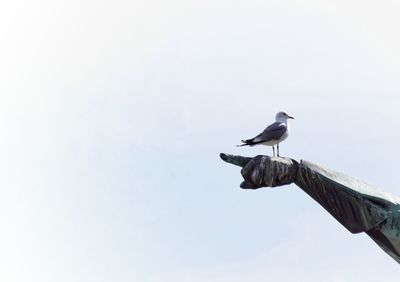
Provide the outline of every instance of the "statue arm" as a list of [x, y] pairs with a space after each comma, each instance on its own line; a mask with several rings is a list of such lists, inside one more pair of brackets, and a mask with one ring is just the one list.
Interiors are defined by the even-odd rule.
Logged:
[[307, 161], [298, 162], [289, 158], [258, 156], [251, 158], [222, 154], [219, 156], [226, 162], [242, 167], [241, 173], [244, 179], [240, 186], [244, 189], [258, 189], [264, 187], [276, 187], [294, 183], [316, 201], [346, 228], [353, 233], [365, 232], [387, 253], [400, 263], [400, 201], [397, 197], [381, 191], [361, 181], [341, 173], [333, 171]]

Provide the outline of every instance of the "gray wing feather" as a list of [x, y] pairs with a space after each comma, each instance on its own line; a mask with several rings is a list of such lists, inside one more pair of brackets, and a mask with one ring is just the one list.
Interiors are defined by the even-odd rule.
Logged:
[[287, 129], [286, 125], [284, 123], [276, 122], [269, 126], [261, 133], [252, 139], [252, 143], [259, 143], [266, 142], [272, 140], [279, 140], [286, 131]]

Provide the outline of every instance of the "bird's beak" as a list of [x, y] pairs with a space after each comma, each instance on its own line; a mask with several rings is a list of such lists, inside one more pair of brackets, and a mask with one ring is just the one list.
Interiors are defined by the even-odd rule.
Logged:
[[288, 116], [289, 119], [296, 119], [294, 117]]

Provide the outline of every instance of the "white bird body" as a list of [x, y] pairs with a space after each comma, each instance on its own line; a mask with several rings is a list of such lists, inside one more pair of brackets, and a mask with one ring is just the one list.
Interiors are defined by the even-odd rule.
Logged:
[[279, 143], [285, 140], [289, 135], [290, 130], [289, 129], [288, 119], [295, 119], [284, 112], [278, 112], [275, 117], [275, 122], [270, 125], [261, 133], [255, 137], [247, 140], [242, 140], [243, 144], [237, 146], [245, 146], [247, 145], [252, 146], [261, 144], [262, 145], [273, 146], [273, 154], [275, 157], [275, 150], [274, 146], [277, 145], [277, 154], [279, 157]]
[[274, 146], [280, 143], [285, 140], [289, 136], [289, 132], [285, 132], [283, 136], [282, 134], [282, 137], [277, 140], [272, 140], [266, 141], [260, 144], [264, 145], [269, 146]]

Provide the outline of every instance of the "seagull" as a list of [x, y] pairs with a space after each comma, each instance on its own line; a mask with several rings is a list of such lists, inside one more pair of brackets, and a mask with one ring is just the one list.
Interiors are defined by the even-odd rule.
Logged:
[[279, 158], [279, 143], [286, 139], [289, 134], [289, 128], [288, 119], [293, 119], [295, 118], [290, 116], [286, 113], [282, 111], [276, 114], [275, 118], [275, 122], [270, 125], [261, 133], [255, 137], [250, 139], [242, 140], [240, 141], [245, 144], [237, 145], [238, 146], [252, 146], [260, 144], [265, 145], [272, 146], [273, 150], [273, 155], [275, 158], [275, 144], [277, 147], [277, 155]]

